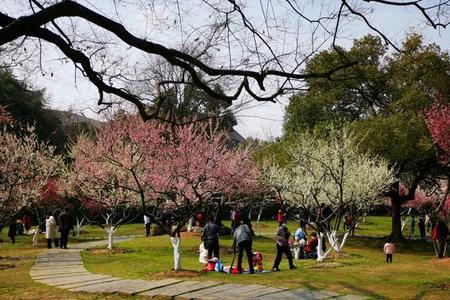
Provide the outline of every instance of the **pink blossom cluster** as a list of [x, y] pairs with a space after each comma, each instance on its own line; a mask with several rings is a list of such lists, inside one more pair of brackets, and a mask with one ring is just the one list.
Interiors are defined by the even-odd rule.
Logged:
[[442, 152], [441, 159], [442, 164], [450, 164], [450, 105], [441, 104], [437, 102], [429, 109], [424, 113], [425, 121], [434, 143]]
[[95, 139], [81, 136], [71, 150], [73, 161], [70, 172], [68, 189], [85, 197], [87, 206], [92, 206], [94, 201], [98, 207], [108, 208], [122, 206], [147, 207], [151, 206], [174, 210], [193, 211], [206, 204], [213, 198], [218, 196], [241, 199], [242, 195], [254, 193], [258, 188], [258, 169], [252, 160], [252, 150], [248, 147], [230, 149], [227, 144], [228, 134], [210, 124], [194, 122], [183, 126], [171, 126], [155, 121], [142, 122], [138, 117], [129, 117], [111, 121], [100, 129]]

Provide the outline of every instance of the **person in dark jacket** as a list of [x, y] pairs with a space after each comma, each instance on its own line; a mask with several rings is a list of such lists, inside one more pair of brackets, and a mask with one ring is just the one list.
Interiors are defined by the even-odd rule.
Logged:
[[421, 238], [421, 239], [425, 239], [425, 221], [423, 216], [420, 216], [418, 222], [418, 226]]
[[236, 245], [238, 249], [238, 260], [237, 265], [238, 273], [242, 273], [242, 264], [243, 252], [245, 251], [248, 259], [249, 267], [249, 273], [254, 274], [253, 262], [252, 241], [253, 236], [251, 228], [246, 224], [245, 224], [244, 220], [240, 220], [241, 225], [235, 229], [233, 237], [233, 249], [236, 253]]
[[219, 227], [218, 225], [214, 223], [214, 219], [211, 215], [211, 217], [209, 217], [208, 222], [203, 229], [202, 234], [202, 240], [204, 243], [205, 248], [208, 250], [208, 259], [211, 259], [213, 257], [219, 258]]
[[68, 238], [69, 236], [70, 230], [74, 229], [73, 223], [73, 219], [69, 212], [68, 208], [65, 208], [63, 213], [59, 215], [58, 220], [59, 224], [59, 228], [61, 236], [60, 243], [60, 248], [63, 249], [67, 249]]
[[16, 221], [13, 219], [10, 223], [9, 225], [8, 236], [11, 240], [13, 245], [14, 243], [15, 245], [15, 238], [17, 235], [17, 228]]
[[276, 244], [277, 250], [277, 254], [273, 267], [273, 271], [279, 271], [279, 265], [281, 261], [283, 253], [285, 253], [288, 259], [290, 269], [294, 269], [292, 254], [290, 250], [289, 241], [290, 233], [287, 227], [287, 225], [284, 221], [278, 228], [275, 237]]

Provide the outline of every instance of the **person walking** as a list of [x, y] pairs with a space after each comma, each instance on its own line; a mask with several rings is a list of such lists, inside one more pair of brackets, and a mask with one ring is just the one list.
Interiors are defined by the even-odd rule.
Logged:
[[240, 222], [241, 224], [236, 229], [233, 236], [233, 248], [234, 254], [236, 251], [236, 245], [238, 249], [238, 261], [237, 265], [238, 273], [242, 274], [242, 264], [243, 252], [245, 251], [247, 256], [249, 267], [249, 273], [254, 274], [253, 262], [252, 243], [252, 231], [248, 225], [242, 220]]
[[60, 246], [59, 245], [57, 237], [56, 229], [57, 225], [55, 219], [51, 213], [50, 212], [47, 216], [45, 224], [46, 228], [46, 232], [45, 234], [47, 242], [47, 248], [50, 249], [52, 248], [52, 239], [54, 242], [56, 247]]
[[11, 240], [13, 245], [14, 244], [16, 243], [15, 238], [17, 235], [17, 224], [15, 219], [13, 218], [9, 225], [8, 236]]
[[280, 263], [282, 258], [283, 253], [286, 254], [289, 264], [289, 266], [291, 270], [295, 268], [293, 264], [292, 254], [290, 250], [289, 243], [290, 232], [289, 231], [287, 227], [287, 225], [284, 221], [278, 228], [275, 237], [276, 244], [277, 250], [277, 254], [272, 270], [275, 271], [280, 271], [279, 266]]
[[208, 218], [208, 222], [203, 229], [202, 234], [202, 240], [206, 249], [207, 249], [208, 253], [208, 259], [210, 259], [214, 257], [219, 258], [219, 227], [218, 225], [214, 223], [214, 218], [215, 217], [211, 216]]
[[146, 237], [149, 237], [150, 235], [150, 217], [146, 214], [145, 213], [143, 217], [144, 219], [144, 223], [146, 231]]
[[59, 230], [61, 235], [60, 244], [60, 248], [63, 249], [67, 249], [68, 239], [70, 231], [74, 228], [73, 219], [73, 218], [69, 213], [69, 209], [65, 208], [63, 213], [59, 215], [58, 220], [59, 226]]
[[420, 216], [418, 222], [418, 226], [420, 234], [421, 239], [425, 239], [425, 220], [423, 216]]
[[383, 250], [386, 255], [386, 262], [388, 263], [392, 263], [393, 254], [395, 250], [395, 247], [390, 238], [389, 237], [386, 241], [386, 242], [384, 245], [384, 250]]

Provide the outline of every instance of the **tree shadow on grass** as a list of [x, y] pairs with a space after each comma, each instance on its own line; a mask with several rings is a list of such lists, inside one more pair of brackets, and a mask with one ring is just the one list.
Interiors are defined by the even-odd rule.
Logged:
[[[396, 251], [404, 254], [429, 255], [433, 255], [434, 251], [432, 242], [428, 241], [420, 240], [403, 240], [405, 241], [395, 243]], [[379, 251], [383, 250], [384, 243], [386, 242], [387, 237], [355, 237], [348, 240], [348, 245], [354, 247], [375, 249]]]

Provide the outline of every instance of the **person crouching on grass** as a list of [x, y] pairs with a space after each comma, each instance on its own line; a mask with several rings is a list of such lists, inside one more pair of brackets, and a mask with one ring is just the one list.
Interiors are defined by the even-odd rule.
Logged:
[[392, 242], [391, 238], [389, 238], [386, 241], [385, 245], [384, 243], [384, 252], [386, 255], [386, 262], [388, 263], [392, 263], [392, 259], [394, 251], [395, 251], [395, 247], [393, 243]]

